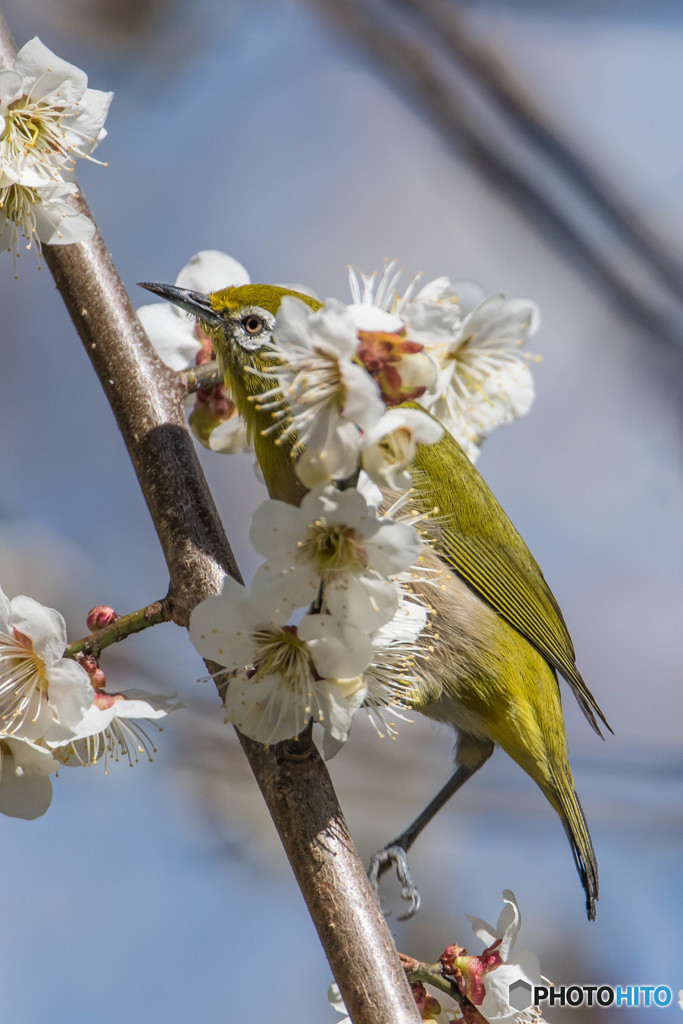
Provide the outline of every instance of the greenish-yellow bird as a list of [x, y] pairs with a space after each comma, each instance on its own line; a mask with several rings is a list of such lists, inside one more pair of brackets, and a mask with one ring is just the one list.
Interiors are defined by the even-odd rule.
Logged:
[[[400, 864], [403, 853], [446, 800], [488, 759], [497, 744], [534, 779], [562, 820], [586, 896], [587, 917], [594, 919], [598, 888], [597, 862], [583, 811], [577, 796], [569, 763], [558, 673], [567, 681], [592, 727], [600, 734], [598, 720], [610, 727], [576, 667], [573, 645], [560, 610], [533, 556], [472, 463], [448, 432], [436, 445], [419, 445], [412, 471], [415, 484], [412, 507], [428, 515], [438, 510], [431, 523], [434, 542], [424, 558], [428, 566], [451, 569], [442, 575], [443, 585], [413, 584], [432, 608], [431, 624], [439, 639], [436, 655], [419, 663], [420, 682], [413, 707], [429, 717], [452, 725], [457, 733], [456, 772], [415, 822], [374, 860], [372, 872], [376, 878], [391, 860]], [[306, 490], [295, 475], [291, 438], [276, 444], [271, 413], [253, 399], [272, 385], [258, 371], [272, 369], [272, 362], [260, 353], [270, 341], [282, 297], [291, 294], [316, 310], [321, 304], [310, 296], [274, 286], [250, 285], [228, 288], [206, 295], [169, 285], [145, 284], [146, 288], [176, 304], [196, 318], [212, 339], [228, 386], [248, 430], [271, 497], [298, 504]]]

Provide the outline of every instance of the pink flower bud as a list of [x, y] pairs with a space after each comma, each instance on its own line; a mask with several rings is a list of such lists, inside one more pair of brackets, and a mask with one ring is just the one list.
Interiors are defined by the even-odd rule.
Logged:
[[380, 389], [385, 405], [392, 406], [417, 399], [435, 386], [438, 373], [436, 365], [424, 351], [422, 343], [406, 339], [404, 331], [391, 332], [358, 330], [360, 342], [357, 352], [359, 358]]
[[479, 955], [468, 955], [466, 949], [455, 945], [447, 946], [439, 960], [445, 975], [452, 977], [462, 994], [476, 1006], [482, 1005], [485, 994], [484, 975], [502, 964], [502, 960], [497, 948], [501, 942], [499, 938]]
[[88, 629], [92, 632], [105, 628], [117, 621], [120, 617], [118, 613], [112, 608], [108, 606], [94, 606], [87, 615], [87, 623]]

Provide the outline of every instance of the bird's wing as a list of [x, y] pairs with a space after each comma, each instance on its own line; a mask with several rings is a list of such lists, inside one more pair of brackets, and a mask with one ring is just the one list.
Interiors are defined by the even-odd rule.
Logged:
[[573, 645], [560, 611], [536, 563], [533, 563], [535, 579], [531, 581], [528, 563], [521, 574], [508, 548], [500, 548], [483, 539], [459, 534], [445, 527], [441, 532], [440, 554], [443, 560], [485, 601], [529, 642], [568, 682], [587, 719], [598, 734], [601, 734], [595, 715], [610, 728], [599, 706], [583, 680], [576, 666]]
[[590, 724], [601, 735], [596, 716], [610, 729], [604, 715], [576, 668], [574, 648], [560, 609], [540, 569], [523, 540], [471, 462], [451, 435], [447, 433], [437, 445], [419, 445], [415, 463], [415, 501], [425, 512], [436, 505], [434, 516], [438, 529], [435, 547], [440, 556], [475, 592], [515, 629], [566, 679]]

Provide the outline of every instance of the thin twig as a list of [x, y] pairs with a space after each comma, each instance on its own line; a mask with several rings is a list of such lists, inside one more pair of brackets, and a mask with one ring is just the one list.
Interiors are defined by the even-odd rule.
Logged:
[[223, 376], [220, 371], [217, 361], [191, 367], [184, 371], [183, 370], [181, 376], [185, 379], [187, 393], [191, 394], [201, 390], [209, 390], [219, 384], [223, 383]]
[[142, 631], [155, 625], [170, 621], [171, 617], [168, 602], [163, 600], [117, 618], [112, 624], [94, 632], [83, 638], [68, 645], [63, 656], [72, 658], [80, 654], [91, 655], [98, 658], [103, 650], [113, 644], [121, 641], [129, 636]]

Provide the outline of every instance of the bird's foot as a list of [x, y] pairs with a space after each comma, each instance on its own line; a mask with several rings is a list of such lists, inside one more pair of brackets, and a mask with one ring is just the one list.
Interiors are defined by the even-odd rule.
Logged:
[[369, 881], [375, 892], [378, 891], [380, 877], [388, 869], [393, 866], [395, 868], [398, 879], [401, 884], [401, 899], [410, 904], [405, 913], [396, 919], [401, 921], [407, 920], [415, 915], [419, 909], [421, 900], [419, 892], [414, 882], [408, 864], [406, 849], [396, 843], [392, 843], [372, 856], [368, 872]]

